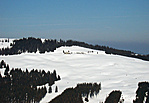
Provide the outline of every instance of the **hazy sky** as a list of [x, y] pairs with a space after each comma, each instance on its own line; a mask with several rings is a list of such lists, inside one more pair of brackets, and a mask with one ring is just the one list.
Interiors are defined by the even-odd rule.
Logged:
[[19, 38], [31, 36], [37, 37], [58, 39], [60, 38], [66, 40], [71, 39], [75, 40], [88, 41], [120, 42], [118, 41], [126, 42], [130, 42], [149, 43], [149, 0], [0, 0], [0, 37], [15, 37]]

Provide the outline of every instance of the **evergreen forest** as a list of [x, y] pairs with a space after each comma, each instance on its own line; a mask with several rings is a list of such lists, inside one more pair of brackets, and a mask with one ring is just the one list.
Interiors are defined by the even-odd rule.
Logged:
[[[48, 84], [50, 87], [57, 81], [61, 79], [59, 75], [57, 77], [56, 71], [50, 72], [51, 71], [46, 72], [43, 70], [41, 71], [40, 69], [39, 72], [36, 68], [36, 70], [33, 69], [29, 72], [27, 68], [26, 71], [22, 71], [21, 68], [12, 68], [10, 71], [9, 65], [4, 62], [4, 60], [3, 59], [0, 63], [0, 69], [5, 69], [4, 75], [3, 77], [0, 73], [0, 102], [3, 103], [34, 103], [32, 102], [38, 103], [46, 94], [48, 92], [46, 87], [44, 85], [48, 83]], [[37, 86], [42, 86], [41, 88], [37, 88]], [[50, 94], [52, 92], [51, 90]]]

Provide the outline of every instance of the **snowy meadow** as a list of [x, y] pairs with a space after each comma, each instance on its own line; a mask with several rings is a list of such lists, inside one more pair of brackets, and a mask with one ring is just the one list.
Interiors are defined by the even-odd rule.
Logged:
[[[49, 102], [58, 95], [62, 93], [65, 89], [71, 87], [75, 87], [79, 83], [93, 83], [98, 82], [96, 83], [101, 83], [101, 89], [98, 95], [91, 98], [89, 98], [89, 103], [95, 103], [104, 102], [109, 93], [114, 90], [118, 90], [122, 91], [122, 97], [120, 98], [123, 98], [125, 103], [132, 103], [135, 98], [136, 94], [136, 91], [138, 87], [138, 83], [141, 82], [145, 81], [149, 81], [149, 62], [134, 58], [133, 58], [110, 54], [107, 54], [103, 51], [95, 50], [77, 46], [72, 46], [70, 47], [65, 46], [57, 48], [54, 52], [47, 52], [43, 54], [38, 53], [40, 52], [34, 53], [24, 53], [17, 55], [0, 56], [0, 61], [3, 60], [7, 63], [9, 64], [10, 68], [20, 68], [25, 71], [27, 67], [29, 71], [33, 69], [37, 69], [41, 70], [50, 71], [56, 70], [57, 74], [60, 75], [61, 79], [60, 81], [56, 81], [54, 85], [52, 85], [52, 89], [54, 92], [56, 85], [58, 88], [58, 92], [47, 93], [45, 97], [40, 101], [40, 103], [44, 103]], [[0, 42], [0, 48], [1, 48], [9, 46], [12, 41], [12, 39], [11, 38], [9, 43], [5, 43]], [[4, 71], [4, 70], [0, 69], [1, 75], [3, 75]], [[69, 54], [64, 54], [64, 51], [71, 53]], [[48, 84], [44, 85], [46, 86], [48, 90]], [[37, 87], [40, 88], [41, 86]]]

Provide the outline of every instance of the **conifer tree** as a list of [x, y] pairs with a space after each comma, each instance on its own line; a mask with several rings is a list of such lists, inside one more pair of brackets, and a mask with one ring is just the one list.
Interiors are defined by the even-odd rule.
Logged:
[[29, 73], [27, 67], [26, 70], [27, 75]]
[[1, 72], [0, 71], [0, 81], [2, 78]]
[[8, 75], [9, 67], [8, 63], [7, 65], [4, 73], [4, 75]]
[[58, 74], [58, 76], [57, 80], [61, 80], [60, 76]]
[[55, 69], [53, 72], [53, 78], [55, 82], [57, 80], [56, 71]]
[[6, 68], [6, 64], [3, 59], [0, 64], [1, 64], [1, 67], [0, 68], [4, 67], [5, 68]]
[[52, 89], [50, 85], [49, 87], [49, 92], [47, 93], [52, 93]]
[[58, 92], [58, 87], [56, 85], [55, 92], [55, 93]]
[[2, 64], [0, 62], [0, 68], [2, 68]]
[[7, 63], [6, 70], [9, 71], [9, 65]]

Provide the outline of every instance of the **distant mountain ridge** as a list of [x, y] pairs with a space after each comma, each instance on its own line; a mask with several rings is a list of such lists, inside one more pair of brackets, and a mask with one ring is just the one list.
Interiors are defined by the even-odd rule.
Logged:
[[[51, 39], [45, 39], [43, 43], [42, 40], [40, 38], [28, 37], [29, 38], [24, 38], [12, 41], [14, 42], [9, 45], [13, 46], [9, 48], [0, 48], [0, 55], [11, 55], [20, 54], [25, 52], [32, 53], [34, 52], [35, 54], [38, 50], [40, 52], [38, 53], [52, 52], [58, 48], [62, 46], [77, 46], [93, 49], [98, 50], [105, 51], [106, 55], [107, 54], [122, 55], [123, 56], [136, 58], [144, 60], [149, 61], [149, 54], [147, 55], [136, 54], [136, 53], [130, 51], [122, 50], [117, 49], [106, 46], [104, 46], [88, 44], [84, 42], [69, 40], [65, 41], [60, 39], [59, 41]], [[4, 42], [9, 42], [9, 40], [8, 40]]]

